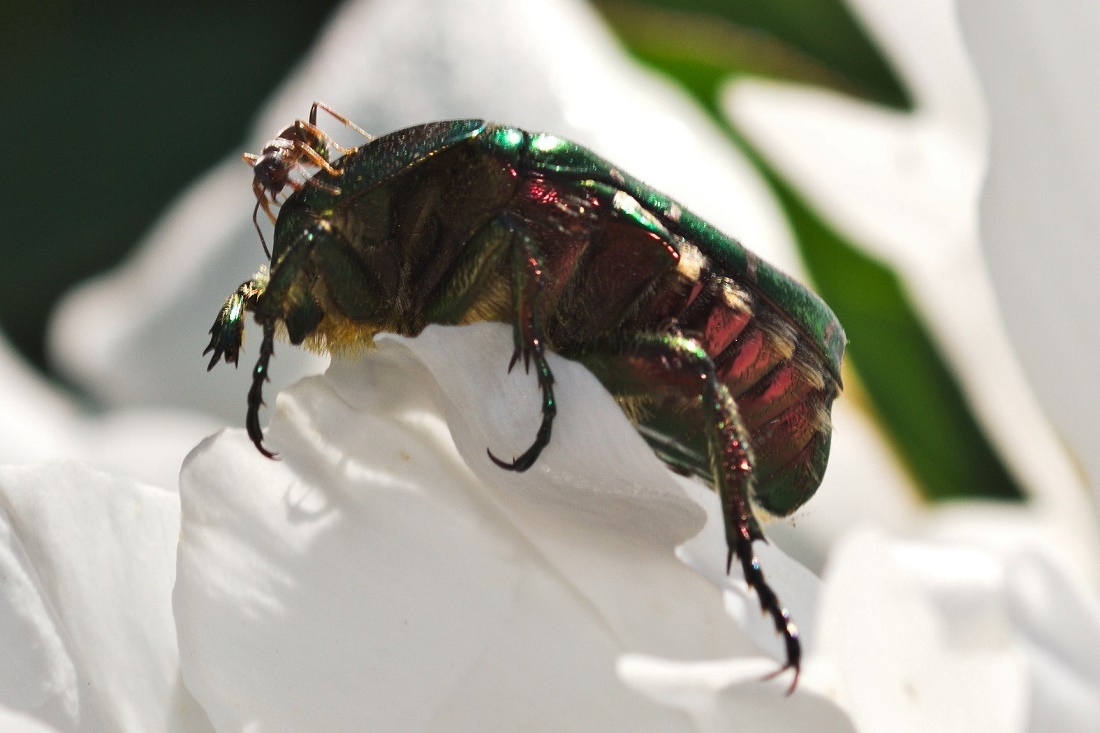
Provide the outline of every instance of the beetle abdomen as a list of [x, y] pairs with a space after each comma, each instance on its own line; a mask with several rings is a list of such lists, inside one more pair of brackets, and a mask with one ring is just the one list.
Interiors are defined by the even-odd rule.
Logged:
[[[528, 233], [539, 242], [544, 279], [539, 305], [549, 347], [598, 369], [607, 344], [623, 344], [623, 334], [678, 332], [697, 340], [713, 363], [716, 376], [735, 400], [754, 455], [754, 478], [761, 508], [785, 516], [799, 507], [816, 491], [827, 459], [830, 429], [829, 406], [839, 390], [826, 359], [800, 326], [754, 287], [749, 273], [731, 271], [705, 248], [671, 232], [627, 194], [592, 182], [584, 185], [540, 175], [521, 179], [511, 210]], [[681, 393], [636, 395], [621, 375], [610, 373], [601, 378], [661, 457], [673, 466], [712, 479], [703, 413]]]
[[695, 336], [713, 360], [717, 377], [733, 396], [749, 436], [755, 459], [754, 479], [761, 490], [755, 497], [764, 510], [786, 516], [800, 506], [815, 492], [823, 473], [831, 430], [829, 407], [840, 390], [811, 340], [767, 300], [749, 286], [723, 273], [706, 271], [698, 294], [675, 319], [683, 333]]

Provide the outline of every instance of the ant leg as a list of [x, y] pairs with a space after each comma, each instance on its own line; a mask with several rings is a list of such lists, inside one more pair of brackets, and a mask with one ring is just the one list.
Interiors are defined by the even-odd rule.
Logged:
[[334, 139], [318, 126], [302, 120], [295, 121], [295, 128], [303, 138], [311, 142], [306, 144], [316, 151], [319, 148], [318, 143], [324, 143], [323, 150], [333, 149], [345, 155], [354, 151], [352, 148], [345, 148], [336, 143]]
[[271, 208], [271, 204], [275, 204], [279, 203], [275, 199], [277, 191], [265, 189], [263, 185], [258, 180], [253, 183], [254, 193], [257, 199], [257, 206], [262, 207], [273, 225], [276, 221], [276, 217]]
[[319, 181], [316, 176], [309, 177], [308, 172], [302, 163], [299, 162], [295, 164], [295, 168], [307, 176], [303, 183], [288, 180], [288, 184], [296, 191], [301, 189], [303, 185], [307, 185], [312, 186], [332, 195], [339, 195], [341, 191], [339, 187]]
[[[315, 149], [305, 142], [296, 139], [293, 143], [295, 150], [305, 157], [314, 165], [335, 176], [340, 172], [332, 166], [326, 158], [318, 153]], [[302, 163], [298, 162], [296, 166], [300, 167]], [[319, 134], [324, 135], [324, 133], [317, 130]]]
[[262, 198], [258, 198], [252, 217], [254, 225], [261, 242], [265, 254], [270, 261], [271, 257], [271, 253], [266, 243], [266, 241], [259, 224], [257, 216], [262, 203], [264, 204], [264, 208], [270, 216], [271, 213], [266, 204], [266, 199]]
[[266, 256], [270, 260], [271, 254], [260, 226], [258, 222], [258, 213], [261, 207], [268, 216], [273, 225], [276, 221], [276, 218], [270, 207], [270, 203], [267, 196], [267, 192], [257, 179], [253, 184], [253, 188], [256, 199], [256, 205], [253, 212], [253, 223], [259, 237]]
[[[311, 107], [310, 122], [311, 125], [316, 125], [317, 108], [321, 108], [346, 126], [349, 127], [364, 137], [368, 142], [374, 139], [373, 136], [368, 133], [346, 117], [337, 112], [327, 105], [319, 101], [315, 101]], [[341, 148], [333, 143], [335, 148], [346, 154], [348, 151]]]
[[331, 195], [339, 195], [342, 190], [338, 187], [334, 186], [318, 181], [314, 178], [309, 178], [306, 183]]

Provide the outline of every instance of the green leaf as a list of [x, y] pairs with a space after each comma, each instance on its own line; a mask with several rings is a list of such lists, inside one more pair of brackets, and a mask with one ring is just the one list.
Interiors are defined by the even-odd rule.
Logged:
[[899, 455], [915, 477], [928, 500], [972, 498], [1021, 500], [1024, 495], [987, 439], [969, 408], [961, 389], [911, 305], [897, 276], [889, 269], [863, 254], [828, 226], [791, 189], [770, 174], [771, 181], [784, 206], [818, 290], [843, 323], [850, 340], [848, 353], [874, 409]]
[[[595, 7], [624, 42], [631, 54], [671, 75], [695, 91], [708, 90], [708, 82], [740, 74], [747, 74], [825, 86], [897, 109], [911, 109], [911, 101], [901, 83], [841, 0], [596, 0]], [[709, 108], [713, 106], [713, 93], [696, 95]]]

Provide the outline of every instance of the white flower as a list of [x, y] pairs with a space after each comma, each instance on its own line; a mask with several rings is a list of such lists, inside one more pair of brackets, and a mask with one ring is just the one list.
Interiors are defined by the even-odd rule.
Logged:
[[[953, 0], [909, 1], [854, 0], [853, 4], [868, 27], [884, 42], [916, 101], [913, 114], [890, 111], [829, 91], [753, 81], [736, 83], [727, 94], [728, 110], [736, 123], [827, 221], [896, 269], [961, 381], [974, 411], [1008, 465], [1042, 506], [1041, 516], [1052, 523], [1052, 535], [1087, 562], [1100, 562], [1094, 512], [1086, 502], [1080, 475], [1035, 399], [1011, 350], [978, 240], [977, 203], [986, 161], [987, 126], [979, 89], [968, 64], [955, 18]], [[849, 491], [874, 492], [878, 488], [865, 484], [830, 492], [835, 500]], [[1038, 325], [1022, 325], [1006, 332], [1033, 333]], [[1026, 450], [1021, 448], [1021, 433], [1026, 433]]]
[[[175, 599], [185, 681], [219, 730], [379, 729], [384, 730], [518, 729], [679, 730], [688, 722], [677, 710], [652, 704], [619, 681], [615, 663], [627, 651], [691, 660], [749, 656], [751, 686], [780, 707], [788, 680], [758, 681], [782, 659], [770, 628], [740, 630], [724, 610], [723, 591], [755, 607], [755, 598], [730, 581], [711, 582], [675, 558], [675, 548], [699, 532], [705, 516], [655, 457], [589, 372], [556, 356], [552, 361], [561, 398], [555, 439], [532, 470], [520, 475], [502, 471], [487, 459], [486, 446], [503, 453], [522, 448], [538, 424], [538, 390], [533, 381], [497, 368], [512, 344], [510, 329], [499, 323], [458, 328], [431, 327], [415, 340], [386, 337], [362, 360], [335, 362], [326, 376], [307, 379], [280, 395], [267, 442], [283, 460], [266, 461], [239, 430], [222, 432], [195, 450], [182, 473], [183, 524]], [[780, 588], [798, 566], [777, 555], [766, 558]], [[794, 612], [812, 619], [812, 608], [793, 587]], [[719, 535], [705, 553], [720, 564], [725, 544]], [[761, 658], [758, 638], [776, 655]], [[762, 726], [772, 706], [759, 707]]]
[[[985, 170], [989, 136], [976, 81], [971, 77], [951, 3], [853, 1], [863, 20], [885, 44], [915, 99], [915, 113], [889, 112], [828, 92], [752, 82], [738, 83], [726, 97], [732, 118], [829, 222], [896, 268], [960, 376], [978, 416], [1031, 494], [1029, 506], [1014, 508], [976, 505], [941, 509], [895, 526], [913, 541], [849, 538], [831, 553], [817, 632], [831, 647], [850, 618], [859, 631], [830, 650], [835, 661], [858, 647], [858, 636], [877, 645], [893, 666], [841, 665], [853, 696], [853, 719], [871, 729], [1091, 730], [1100, 716], [1100, 665], [1079, 647], [1094, 648], [1100, 625], [1096, 597], [1100, 573], [1096, 509], [1077, 471], [1023, 379], [998, 316], [1001, 307], [1010, 319], [1008, 332], [1030, 364], [1041, 393], [1058, 395], [1048, 402], [1086, 467], [1097, 466], [1090, 439], [1096, 414], [1093, 383], [1071, 372], [1088, 357], [1067, 355], [1091, 348], [1087, 276], [1099, 260], [1081, 257], [1093, 213], [1080, 197], [1086, 177], [1094, 177], [1096, 144], [1081, 125], [1095, 113], [1082, 100], [1096, 96], [1091, 47], [1081, 40], [1097, 30], [1100, 14], [1073, 3], [1011, 6], [964, 1], [964, 16], [991, 99], [993, 155], [979, 241], [977, 197]], [[1075, 284], [1052, 287], [1061, 296], [1048, 299], [1033, 277], [1038, 272], [1062, 273]], [[919, 616], [910, 623], [894, 627], [872, 601], [891, 588], [879, 607]], [[846, 584], [867, 598], [858, 610], [836, 592]], [[1000, 276], [999, 305], [986, 273], [983, 250]], [[915, 654], [889, 648], [900, 634]], [[1055, 141], [1048, 131], [1061, 127], [1074, 134]], [[1057, 348], [1037, 347], [1048, 338]]]
[[994, 117], [988, 145], [991, 157], [981, 203], [981, 224], [983, 247], [1015, 350], [1060, 432], [1075, 453], [1093, 491], [1094, 501], [1100, 501], [1100, 452], [1096, 448], [1100, 391], [1092, 367], [1099, 358], [1100, 333], [1095, 316], [1100, 310], [1100, 294], [1095, 285], [1100, 273], [1100, 257], [1096, 257], [1097, 209], [1094, 205], [1100, 185], [1100, 148], [1095, 133], [1100, 87], [1093, 72], [1098, 60], [1093, 39], [1100, 25], [1100, 7], [1083, 0], [1064, 0], [1054, 5], [1027, 0], [1004, 7], [979, 0], [960, 0], [960, 17]]
[[0, 668], [0, 723], [5, 731], [210, 731], [204, 714], [181, 683], [175, 625], [169, 601], [174, 577], [175, 546], [179, 533], [179, 497], [175, 493], [75, 464], [0, 467], [0, 643], [5, 659]]
[[[11, 430], [33, 459], [69, 455], [164, 486], [160, 489], [72, 464], [0, 468], [0, 636], [8, 663], [0, 674], [0, 726], [7, 730], [730, 730], [1083, 730], [1100, 716], [1092, 691], [1100, 684], [1097, 529], [1067, 460], [1039, 419], [995, 322], [993, 302], [960, 298], [990, 292], [979, 281], [974, 216], [986, 134], [945, 3], [858, 4], [889, 46], [921, 104], [914, 116], [887, 115], [829, 95], [745, 85], [730, 93], [734, 116], [812, 201], [904, 274], [991, 428], [1038, 499], [1034, 508], [919, 510], [872, 423], [841, 399], [832, 462], [821, 493], [783, 540], [811, 559], [832, 547], [823, 583], [772, 545], [757, 544], [764, 571], [800, 625], [807, 655], [799, 688], [786, 698], [787, 677], [760, 681], [784, 659], [777, 637], [737, 573], [727, 579], [718, 501], [705, 486], [666, 472], [591, 374], [553, 356], [559, 406], [553, 441], [524, 475], [501, 471], [486, 459], [486, 447], [504, 456], [527, 446], [539, 419], [534, 379], [506, 369], [512, 334], [501, 324], [429, 329], [416, 340], [382, 336], [377, 350], [275, 392], [322, 363], [284, 344], [277, 347], [267, 443], [282, 460], [263, 459], [238, 427], [207, 438], [185, 460], [177, 494], [171, 490], [189, 418], [143, 411], [125, 432], [107, 430], [119, 413], [91, 419], [23, 374], [8, 403], [31, 427]], [[257, 127], [251, 150], [320, 98], [375, 133], [437, 118], [479, 116], [557, 133], [594, 148], [791, 271], [799, 268], [781, 213], [751, 169], [681, 94], [629, 64], [580, 2], [377, 0], [346, 6]], [[185, 405], [241, 424], [249, 374], [223, 368], [206, 375], [199, 353], [220, 302], [259, 263], [247, 170], [234, 158], [195, 186], [127, 268], [75, 294], [56, 319], [55, 346], [70, 371], [110, 405]], [[899, 149], [924, 177], [901, 178], [844, 142], [855, 138], [868, 150]], [[1003, 393], [980, 384], [992, 372]]]
[[0, 335], [0, 449], [0, 464], [23, 464], [59, 460], [79, 460], [104, 470], [175, 490], [180, 459], [197, 441], [218, 427], [218, 421], [208, 416], [178, 411], [169, 412], [146, 406], [120, 408], [101, 415], [88, 413], [34, 371]]

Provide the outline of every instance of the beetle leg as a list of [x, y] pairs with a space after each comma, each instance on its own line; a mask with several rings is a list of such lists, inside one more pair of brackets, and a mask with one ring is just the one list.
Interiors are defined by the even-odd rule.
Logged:
[[748, 586], [756, 592], [763, 612], [772, 618], [776, 630], [785, 641], [786, 664], [769, 677], [790, 669], [794, 671], [793, 691], [799, 675], [801, 654], [798, 630], [765, 578], [752, 548], [753, 541], [764, 539], [749, 503], [752, 487], [754, 460], [746, 431], [733, 396], [717, 378], [712, 360], [696, 340], [676, 333], [666, 334], [642, 334], [604, 349], [593, 350], [581, 355], [581, 360], [619, 398], [646, 397], [662, 392], [682, 395], [700, 403], [704, 414], [711, 471], [722, 505], [728, 549], [727, 574], [736, 556]]
[[263, 339], [261, 343], [259, 357], [253, 371], [253, 377], [247, 400], [248, 407], [246, 419], [247, 434], [259, 451], [265, 456], [272, 459], [276, 459], [276, 454], [266, 449], [263, 445], [263, 434], [259, 418], [259, 408], [265, 404], [262, 397], [263, 384], [270, 380], [269, 373], [269, 362], [274, 350], [274, 339], [275, 327], [273, 321], [265, 320], [262, 325], [263, 329]]
[[490, 459], [501, 468], [522, 472], [531, 467], [550, 440], [553, 421], [556, 415], [556, 404], [553, 392], [554, 378], [545, 357], [545, 340], [538, 319], [537, 309], [539, 292], [543, 285], [543, 266], [532, 241], [519, 224], [510, 221], [504, 223], [511, 228], [512, 238], [514, 317], [513, 331], [515, 348], [508, 367], [509, 373], [522, 356], [525, 372], [530, 373], [530, 364], [534, 362], [538, 383], [542, 393], [542, 418], [534, 443], [521, 455], [510, 462], [502, 461], [487, 450]]
[[209, 332], [212, 338], [202, 355], [214, 352], [208, 366], [209, 372], [223, 356], [226, 363], [238, 364], [239, 354], [244, 335], [244, 313], [251, 310], [264, 287], [264, 283], [256, 278], [241, 284], [235, 292], [226, 300]]

